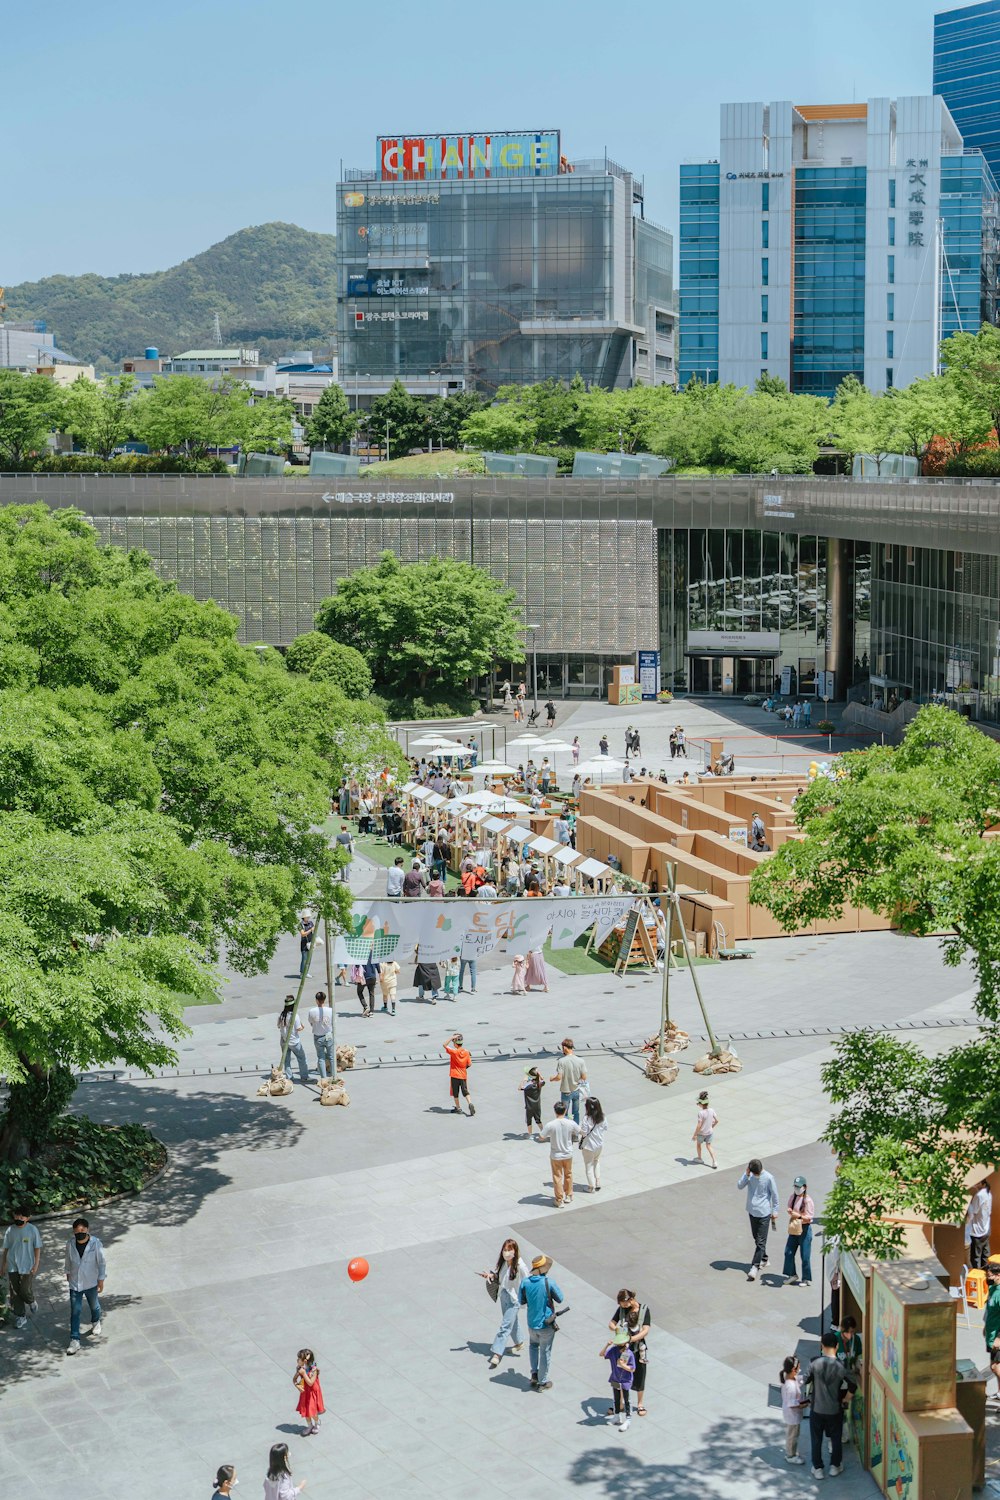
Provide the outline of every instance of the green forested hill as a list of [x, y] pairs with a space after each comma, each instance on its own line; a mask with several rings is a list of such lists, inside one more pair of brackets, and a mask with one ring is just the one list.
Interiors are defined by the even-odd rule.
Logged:
[[96, 275], [54, 276], [6, 289], [8, 319], [44, 318], [60, 346], [82, 360], [108, 367], [127, 355], [141, 354], [146, 345], [156, 345], [164, 356], [214, 344], [213, 317], [218, 312], [224, 346], [248, 343], [271, 355], [301, 346], [329, 349], [336, 327], [335, 236], [306, 231], [295, 225], [277, 222], [243, 229], [205, 251], [163, 272], [106, 278]]

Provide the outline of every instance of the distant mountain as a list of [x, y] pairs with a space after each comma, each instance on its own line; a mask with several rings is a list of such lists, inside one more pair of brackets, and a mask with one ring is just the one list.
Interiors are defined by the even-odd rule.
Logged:
[[152, 345], [169, 357], [190, 348], [214, 346], [214, 314], [219, 315], [223, 346], [250, 344], [269, 356], [301, 346], [329, 351], [336, 331], [335, 237], [279, 222], [246, 228], [169, 270], [146, 274], [55, 276], [6, 288], [7, 316], [11, 321], [44, 318], [58, 345], [82, 360], [108, 368]]

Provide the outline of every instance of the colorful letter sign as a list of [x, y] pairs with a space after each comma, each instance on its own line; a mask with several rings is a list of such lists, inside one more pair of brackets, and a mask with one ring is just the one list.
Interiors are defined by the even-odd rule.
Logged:
[[379, 175], [384, 181], [451, 180], [549, 176], [558, 174], [560, 159], [559, 131], [403, 137], [380, 137], [377, 141]]

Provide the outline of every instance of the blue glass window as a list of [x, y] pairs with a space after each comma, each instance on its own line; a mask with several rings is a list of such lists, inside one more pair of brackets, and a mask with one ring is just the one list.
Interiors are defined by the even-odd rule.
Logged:
[[888, 220], [888, 245], [895, 246], [895, 219], [891, 216]]
[[761, 282], [762, 286], [768, 286], [769, 282], [769, 257], [761, 257]]
[[761, 185], [761, 207], [763, 213], [769, 211], [769, 183], [765, 181]]
[[761, 321], [765, 324], [768, 320], [768, 294], [761, 294]]
[[886, 298], [887, 304], [887, 321], [894, 321], [894, 293], [888, 293]]
[[768, 357], [768, 332], [762, 331], [760, 335], [760, 357], [765, 361]]
[[895, 259], [894, 255], [887, 256], [887, 280], [890, 285], [895, 283]]
[[894, 357], [894, 334], [893, 330], [887, 330], [886, 335], [886, 357], [890, 359]]
[[769, 220], [763, 219], [761, 223], [761, 246], [765, 249], [769, 248]]
[[891, 208], [896, 208], [896, 182], [894, 178], [890, 178], [888, 184], [888, 201]]

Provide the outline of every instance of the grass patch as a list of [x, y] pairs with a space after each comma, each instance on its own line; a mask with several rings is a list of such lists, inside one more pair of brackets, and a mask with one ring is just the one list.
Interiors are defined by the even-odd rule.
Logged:
[[458, 452], [454, 450], [436, 450], [385, 462], [374, 463], [362, 467], [361, 476], [386, 476], [435, 478], [439, 475], [444, 478], [485, 472], [482, 456], [477, 452]]
[[572, 948], [553, 950], [550, 940], [546, 942], [543, 951], [544, 960], [558, 970], [568, 975], [577, 975], [608, 974], [613, 972], [613, 966], [600, 957], [595, 948], [586, 952], [586, 937], [578, 939]]

